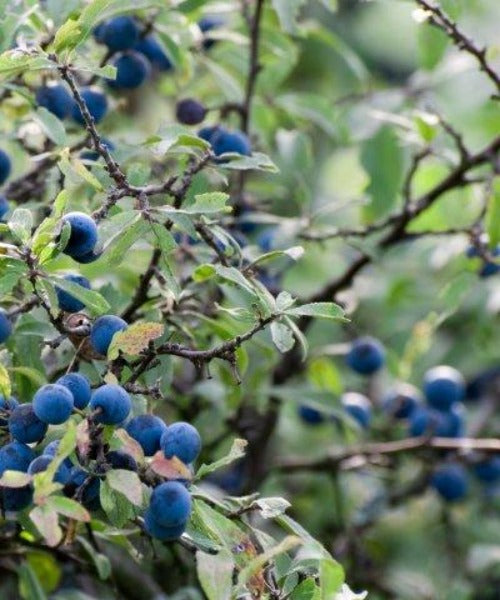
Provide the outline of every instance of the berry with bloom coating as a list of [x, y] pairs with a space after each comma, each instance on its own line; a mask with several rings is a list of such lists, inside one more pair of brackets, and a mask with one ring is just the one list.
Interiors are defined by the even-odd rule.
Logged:
[[194, 99], [188, 98], [177, 103], [176, 110], [176, 117], [179, 122], [188, 125], [196, 125], [200, 123], [204, 120], [207, 113], [206, 107], [198, 101]]
[[135, 45], [139, 37], [139, 29], [135, 20], [129, 16], [119, 16], [109, 20], [103, 25], [101, 29], [98, 28], [95, 36], [97, 41], [101, 42], [107, 46], [111, 51], [115, 52], [129, 49]]
[[191, 495], [181, 483], [174, 481], [168, 481], [157, 486], [152, 493], [149, 510], [153, 519], [162, 527], [171, 527], [178, 526], [185, 523], [189, 517], [191, 510]]
[[129, 415], [131, 408], [131, 400], [129, 394], [120, 386], [113, 384], [106, 384], [97, 389], [93, 394], [90, 403], [91, 410], [101, 409], [100, 413], [96, 415], [95, 420], [100, 423], [108, 425], [116, 425], [122, 423]]
[[57, 384], [64, 387], [70, 391], [73, 397], [75, 407], [80, 410], [85, 408], [91, 400], [91, 388], [88, 379], [84, 376], [78, 373], [69, 373], [59, 378], [56, 382]]
[[110, 465], [115, 469], [122, 469], [132, 471], [137, 471], [138, 467], [136, 460], [131, 455], [126, 452], [122, 451], [111, 451], [107, 453], [106, 457]]
[[134, 45], [133, 50], [134, 50], [144, 55], [149, 61], [154, 69], [161, 71], [167, 71], [172, 69], [172, 64], [165, 52], [163, 48], [158, 41], [153, 35], [149, 35], [142, 38]]
[[367, 428], [370, 424], [372, 416], [371, 408], [371, 404], [368, 398], [362, 394], [354, 392], [347, 392], [341, 396], [341, 403], [348, 414], [363, 428]]
[[151, 510], [146, 510], [144, 517], [144, 521], [145, 531], [152, 537], [164, 541], [172, 541], [178, 539], [184, 533], [186, 526], [185, 522], [178, 525], [167, 527], [160, 525], [154, 517]]
[[0, 448], [0, 477], [7, 470], [12, 470], [16, 471], [27, 472], [29, 465], [35, 458], [35, 453], [30, 447], [25, 444], [18, 441], [13, 441]]
[[146, 456], [153, 456], [160, 448], [160, 440], [167, 427], [163, 420], [156, 416], [148, 414], [140, 415], [133, 418], [127, 423], [126, 430], [128, 434], [140, 444]]
[[0, 149], [0, 186], [4, 183], [10, 174], [11, 170], [11, 161], [7, 153]]
[[167, 427], [161, 438], [161, 448], [166, 458], [170, 459], [175, 456], [186, 464], [193, 462], [198, 455], [201, 449], [201, 439], [197, 429], [188, 423], [184, 422], [177, 422]]
[[74, 101], [66, 86], [62, 84], [50, 85], [50, 84], [38, 88], [36, 95], [36, 101], [38, 105], [46, 109], [60, 119], [64, 119], [70, 115], [73, 109]]
[[422, 404], [422, 396], [418, 389], [411, 385], [404, 383], [400, 383], [386, 395], [383, 401], [383, 407], [385, 411], [397, 419], [405, 419], [409, 418], [411, 414], [418, 406]]
[[463, 400], [465, 395], [465, 382], [460, 372], [452, 367], [443, 365], [435, 367], [427, 371], [424, 377], [424, 392], [428, 402], [432, 407], [442, 411], [448, 411], [454, 404]]
[[307, 405], [301, 405], [298, 409], [298, 413], [301, 419], [306, 423], [310, 425], [317, 425], [323, 423], [325, 419], [322, 413], [317, 409]]
[[26, 403], [18, 406], [13, 410], [9, 418], [8, 424], [9, 430], [13, 438], [20, 442], [27, 444], [40, 441], [44, 437], [48, 427], [46, 423], [40, 420], [35, 413], [32, 403]]
[[108, 80], [108, 85], [114, 89], [134, 89], [140, 86], [149, 76], [151, 72], [151, 67], [149, 62], [141, 53], [130, 51], [122, 54], [114, 60], [113, 64], [116, 68], [116, 80]]
[[240, 131], [229, 131], [224, 128], [219, 128], [219, 132], [210, 140], [216, 157], [226, 153], [234, 153], [242, 155], [251, 155], [251, 146], [250, 141], [247, 135]]
[[474, 472], [477, 478], [481, 481], [487, 483], [492, 483], [500, 480], [500, 455], [497, 455], [477, 463], [474, 466]]
[[380, 341], [372, 337], [367, 336], [356, 339], [353, 343], [346, 357], [346, 361], [349, 367], [358, 373], [365, 375], [371, 375], [380, 369], [385, 364], [385, 350]]
[[0, 309], [0, 343], [4, 343], [8, 339], [12, 332], [12, 325], [10, 319], [4, 309]]
[[[108, 102], [106, 96], [102, 91], [91, 88], [85, 88], [81, 91], [81, 95], [89, 112], [95, 123], [99, 123], [103, 119], [107, 112], [108, 108]], [[73, 105], [72, 114], [72, 118], [78, 123], [85, 126], [85, 120], [78, 104], [75, 102]]]
[[99, 259], [100, 255], [101, 257], [102, 252], [96, 253], [95, 250], [91, 250], [91, 251], [81, 256], [72, 256], [73, 260], [81, 264], [88, 264], [94, 262]]
[[127, 328], [127, 323], [119, 317], [114, 315], [105, 315], [98, 318], [93, 324], [90, 335], [90, 342], [95, 351], [102, 355], [106, 355], [109, 347], [115, 334]]
[[430, 407], [419, 407], [413, 411], [410, 417], [409, 428], [409, 432], [411, 436], [432, 435], [439, 437], [459, 437], [463, 435], [465, 429], [464, 412], [462, 404], [457, 404], [448, 412], [442, 412]]
[[465, 469], [459, 464], [447, 464], [437, 468], [431, 478], [430, 484], [445, 501], [452, 502], [458, 501], [462, 499], [466, 496], [468, 488], [468, 478]]
[[8, 417], [14, 408], [18, 407], [18, 401], [13, 397], [6, 398], [0, 394], [0, 426], [6, 426]]
[[98, 240], [98, 233], [95, 221], [90, 217], [84, 213], [80, 212], [72, 212], [65, 215], [62, 219], [64, 223], [69, 223], [70, 227], [70, 236], [63, 252], [73, 257], [77, 257], [85, 255], [93, 250]]
[[[84, 308], [85, 304], [66, 291], [55, 285], [55, 289], [59, 306], [61, 310], [68, 312], [78, 312]], [[74, 283], [86, 289], [90, 289], [90, 281], [86, 278], [82, 276], [73, 274], [68, 274], [63, 277], [64, 280]]]
[[33, 400], [33, 408], [36, 415], [44, 423], [57, 425], [66, 422], [71, 415], [74, 405], [74, 401], [72, 393], [65, 387], [57, 384], [49, 384], [41, 387], [36, 393]]

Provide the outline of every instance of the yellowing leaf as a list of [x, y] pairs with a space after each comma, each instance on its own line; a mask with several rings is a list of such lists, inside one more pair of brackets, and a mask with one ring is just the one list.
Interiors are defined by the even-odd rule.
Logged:
[[145, 322], [139, 322], [133, 324], [123, 331], [118, 333], [114, 336], [108, 352], [108, 359], [112, 360], [118, 357], [120, 351], [129, 355], [137, 355], [147, 348], [151, 341], [158, 338], [163, 334], [164, 328], [163, 324], [159, 323]]

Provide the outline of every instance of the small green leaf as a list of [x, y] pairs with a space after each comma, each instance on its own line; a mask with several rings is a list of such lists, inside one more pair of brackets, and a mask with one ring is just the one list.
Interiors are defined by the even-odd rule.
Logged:
[[207, 264], [200, 265], [193, 271], [192, 276], [193, 281], [199, 283], [207, 280], [212, 278], [216, 273], [216, 268], [213, 266], [215, 265]]
[[49, 139], [51, 139], [56, 145], [63, 146], [66, 144], [66, 133], [64, 125], [58, 118], [44, 107], [39, 107], [33, 117], [35, 121], [39, 124]]
[[47, 600], [47, 597], [39, 580], [35, 572], [28, 562], [24, 562], [18, 567], [19, 585], [19, 589], [20, 597], [26, 600]]
[[248, 443], [245, 439], [235, 439], [229, 452], [226, 456], [210, 464], [203, 464], [197, 471], [195, 478], [199, 479], [213, 472], [230, 464], [245, 455], [245, 449]]
[[344, 316], [344, 312], [341, 307], [334, 303], [322, 302], [311, 303], [287, 309], [285, 313], [290, 316], [305, 316], [319, 318], [323, 318], [336, 321], [348, 321]]
[[109, 266], [116, 266], [121, 263], [125, 255], [137, 241], [144, 239], [149, 232], [150, 226], [139, 214], [126, 228], [125, 228], [115, 235], [105, 249], [105, 256]]
[[233, 158], [219, 164], [219, 167], [225, 169], [242, 171], [251, 170], [257, 170], [272, 173], [278, 173], [279, 169], [267, 155], [259, 152], [255, 152], [250, 156], [244, 156], [227, 153], [222, 156], [229, 158], [233, 156]]
[[42, 70], [51, 70], [56, 69], [56, 64], [47, 58], [46, 54], [40, 54], [35, 51], [27, 51], [16, 48], [7, 51], [0, 55], [0, 80], [4, 80], [29, 71]]
[[109, 578], [112, 570], [110, 561], [109, 561], [108, 557], [101, 553], [97, 552], [88, 540], [81, 536], [77, 536], [77, 540], [81, 545], [84, 549], [87, 554], [91, 559], [95, 566], [100, 579], [105, 580]]
[[52, 509], [59, 514], [78, 521], [89, 522], [91, 518], [89, 513], [83, 506], [73, 499], [55, 495], [48, 498], [47, 505]]
[[292, 349], [295, 343], [295, 339], [292, 330], [286, 325], [280, 322], [274, 321], [271, 325], [270, 329], [273, 342], [278, 350], [283, 353], [287, 352]]
[[256, 500], [252, 503], [259, 508], [261, 516], [265, 519], [273, 519], [285, 513], [285, 511], [292, 505], [286, 499], [279, 497], [270, 497], [268, 498], [260, 498]]
[[207, 214], [223, 212], [231, 212], [231, 207], [226, 206], [226, 202], [231, 197], [227, 194], [222, 192], [211, 192], [209, 193], [199, 194], [195, 196], [194, 202], [184, 207], [184, 209], [187, 213], [194, 214]]
[[5, 397], [10, 397], [11, 393], [11, 384], [9, 374], [5, 366], [0, 362], [0, 393]]
[[130, 502], [134, 505], [139, 507], [142, 505], [143, 499], [142, 484], [136, 472], [120, 469], [114, 469], [107, 472], [106, 477], [107, 482], [110, 488], [122, 494]]
[[223, 550], [216, 555], [209, 554], [199, 551], [196, 554], [196, 566], [199, 581], [208, 600], [231, 600], [232, 594], [232, 581], [234, 566], [234, 561], [230, 552], [226, 550]]
[[30, 210], [22, 208], [16, 208], [8, 222], [8, 225], [11, 231], [21, 242], [25, 243], [31, 238], [31, 230], [33, 226], [33, 217]]
[[32, 479], [32, 476], [26, 473], [18, 471], [10, 470], [5, 470], [0, 479], [0, 487], [15, 488], [19, 488], [24, 487], [30, 483]]

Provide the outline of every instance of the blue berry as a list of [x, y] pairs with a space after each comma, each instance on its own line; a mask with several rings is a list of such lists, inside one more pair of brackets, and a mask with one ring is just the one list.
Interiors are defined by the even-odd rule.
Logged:
[[[104, 92], [90, 88], [85, 88], [81, 91], [81, 95], [89, 112], [95, 123], [99, 123], [103, 119], [107, 112], [108, 108], [108, 102]], [[76, 101], [73, 105], [72, 114], [73, 119], [78, 123], [85, 126], [85, 120]]]
[[177, 103], [176, 110], [176, 116], [178, 121], [186, 125], [196, 125], [200, 123], [204, 120], [207, 113], [206, 107], [201, 103], [194, 99], [188, 98]]
[[184, 532], [186, 527], [186, 523], [182, 523], [178, 525], [167, 527], [160, 525], [154, 517], [151, 510], [146, 510], [144, 517], [144, 521], [145, 531], [152, 537], [164, 541], [172, 541], [178, 539]]
[[10, 319], [4, 309], [0, 309], [0, 343], [4, 343], [8, 339], [12, 332], [12, 325]]
[[[92, 477], [86, 471], [75, 465], [71, 470], [68, 482], [68, 491], [72, 496], [76, 491], [77, 489], [84, 485], [82, 497], [82, 502], [85, 507], [90, 510], [97, 510], [100, 506], [100, 501], [99, 497], [100, 491], [100, 481], [98, 477]], [[87, 484], [88, 477], [92, 478]]]
[[4, 150], [0, 150], [0, 186], [4, 183], [10, 174], [11, 170], [11, 161], [8, 155]]
[[127, 423], [126, 430], [129, 435], [140, 444], [146, 456], [153, 456], [160, 448], [160, 440], [167, 427], [163, 420], [156, 416], [147, 414], [134, 417]]
[[[33, 460], [30, 464], [28, 469], [28, 473], [32, 475], [42, 472], [46, 471], [53, 459], [53, 458], [47, 455], [41, 455]], [[70, 470], [66, 464], [62, 462], [57, 469], [53, 480], [64, 485], [69, 481], [70, 477]]]
[[[85, 307], [84, 303], [80, 301], [72, 295], [55, 285], [55, 289], [60, 310], [73, 313], [81, 310]], [[90, 281], [86, 278], [82, 276], [73, 274], [68, 274], [63, 277], [63, 279], [74, 283], [86, 289], [90, 290]]]
[[385, 411], [397, 419], [407, 419], [418, 406], [422, 404], [422, 396], [418, 390], [414, 386], [404, 383], [400, 383], [392, 390], [391, 390], [383, 400], [383, 407]]
[[[100, 158], [100, 154], [96, 150], [92, 149], [88, 149], [81, 152], [80, 157], [85, 160], [92, 161], [96, 161]], [[105, 138], [101, 138], [101, 142], [104, 147], [110, 152], [115, 151], [115, 145], [109, 139]]]
[[110, 50], [114, 52], [126, 50], [133, 47], [139, 39], [139, 29], [135, 20], [129, 16], [118, 16], [105, 23], [102, 29], [98, 29], [97, 40], [105, 44]]
[[101, 409], [101, 411], [95, 418], [96, 421], [107, 425], [117, 425], [123, 422], [129, 415], [131, 408], [131, 400], [129, 394], [120, 386], [113, 384], [106, 384], [97, 389], [93, 394], [90, 403], [91, 410]]
[[59, 447], [60, 441], [60, 440], [56, 439], [58, 440], [54, 440], [48, 444], [47, 445], [44, 449], [42, 454], [50, 457], [54, 457], [57, 453]]
[[134, 89], [140, 86], [149, 76], [151, 71], [151, 67], [148, 61], [142, 54], [133, 51], [129, 51], [116, 58], [113, 63], [117, 70], [115, 80], [108, 80], [108, 84], [115, 89]]
[[479, 462], [474, 465], [474, 472], [476, 476], [481, 482], [488, 483], [492, 483], [496, 482], [500, 480], [500, 454], [492, 457], [485, 460]]
[[48, 427], [46, 423], [40, 420], [35, 413], [32, 403], [26, 403], [18, 406], [13, 410], [9, 418], [8, 424], [9, 430], [13, 438], [20, 442], [27, 444], [40, 441], [44, 437]]
[[298, 409], [298, 413], [301, 419], [306, 423], [310, 425], [317, 425], [323, 423], [325, 419], [323, 414], [317, 409], [307, 405], [301, 405]]
[[161, 447], [165, 457], [169, 459], [175, 456], [186, 464], [193, 462], [197, 457], [201, 449], [201, 439], [197, 429], [188, 423], [182, 422], [177, 422], [167, 427], [161, 438]]
[[448, 366], [437, 366], [426, 372], [423, 386], [425, 395], [430, 406], [442, 411], [448, 411], [454, 404], [463, 400], [465, 395], [465, 382], [460, 372], [453, 368]]
[[105, 315], [98, 318], [93, 324], [90, 335], [90, 342], [95, 351], [102, 355], [106, 355], [109, 347], [115, 334], [126, 329], [128, 324], [118, 316], [110, 315]]
[[138, 467], [136, 460], [129, 454], [123, 451], [111, 451], [107, 453], [106, 457], [110, 465], [115, 469], [122, 469], [132, 471], [137, 471]]
[[0, 394], [0, 426], [6, 427], [8, 417], [13, 409], [18, 406], [18, 401], [14, 397], [6, 398]]
[[92, 251], [97, 243], [98, 237], [97, 225], [93, 219], [84, 213], [78, 212], [72, 212], [65, 215], [62, 219], [64, 223], [68, 222], [71, 228], [69, 239], [63, 252], [73, 257], [78, 257], [83, 256]]
[[60, 119], [64, 119], [70, 115], [73, 109], [74, 101], [67, 88], [61, 84], [54, 85], [46, 85], [39, 88], [36, 93], [36, 101], [38, 105], [45, 108]]
[[342, 395], [341, 402], [346, 412], [363, 428], [368, 428], [370, 424], [372, 416], [371, 404], [369, 400], [365, 395], [354, 392], [347, 392]]
[[153, 35], [150, 35], [140, 39], [134, 46], [133, 49], [146, 57], [154, 68], [159, 71], [167, 71], [172, 69], [172, 64], [161, 45]]
[[78, 409], [82, 410], [87, 406], [91, 398], [91, 388], [88, 379], [84, 376], [78, 373], [70, 373], [63, 376], [56, 381], [57, 384], [64, 387], [70, 391], [74, 400], [74, 406]]
[[72, 256], [73, 260], [81, 264], [88, 264], [94, 262], [99, 259], [100, 255], [101, 257], [102, 252], [97, 253], [93, 250], [91, 250], [91, 251], [87, 253], [80, 256]]
[[221, 127], [219, 130], [210, 141], [215, 155], [219, 156], [226, 153], [234, 153], [242, 155], [251, 155], [251, 146], [250, 141], [247, 135], [240, 131], [229, 131]]
[[2, 507], [5, 512], [13, 512], [22, 510], [31, 504], [33, 497], [33, 491], [32, 486], [28, 485], [20, 488], [1, 488], [1, 499]]
[[12, 470], [16, 471], [27, 472], [29, 465], [35, 458], [35, 453], [29, 446], [16, 440], [7, 444], [0, 449], [0, 477], [7, 470]]
[[33, 408], [36, 415], [39, 419], [45, 423], [54, 425], [61, 424], [67, 421], [71, 415], [74, 405], [73, 395], [67, 388], [57, 384], [49, 384], [41, 387], [36, 393], [33, 400]]
[[453, 502], [461, 500], [466, 496], [468, 488], [468, 480], [466, 471], [460, 464], [448, 464], [437, 468], [431, 478], [430, 484], [445, 501], [449, 502]]
[[458, 404], [447, 412], [442, 412], [429, 407], [419, 407], [414, 410], [410, 417], [409, 428], [409, 432], [411, 436], [431, 435], [439, 437], [459, 437], [463, 435], [465, 427], [463, 409], [462, 405]]
[[351, 348], [347, 355], [346, 360], [349, 367], [356, 372], [365, 375], [371, 375], [380, 369], [385, 364], [385, 349], [379, 340], [368, 336], [356, 339], [352, 344]]
[[215, 126], [210, 126], [204, 127], [199, 130], [197, 134], [200, 138], [212, 144], [217, 135], [220, 133], [221, 127], [217, 125]]
[[2, 221], [5, 215], [9, 212], [10, 208], [9, 202], [7, 200], [5, 196], [1, 195], [0, 196], [0, 222]]
[[191, 495], [181, 483], [174, 481], [168, 481], [157, 486], [152, 493], [150, 502], [149, 511], [155, 522], [162, 527], [171, 527], [178, 526], [185, 523], [189, 517], [191, 510]]

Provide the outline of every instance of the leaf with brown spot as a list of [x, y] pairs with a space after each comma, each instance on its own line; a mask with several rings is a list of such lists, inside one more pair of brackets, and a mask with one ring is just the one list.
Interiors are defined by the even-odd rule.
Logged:
[[147, 348], [150, 342], [158, 338], [163, 334], [164, 328], [163, 324], [150, 322], [139, 322], [131, 325], [124, 330], [115, 334], [108, 350], [108, 359], [113, 360], [118, 357], [120, 351], [128, 355], [138, 355]]

